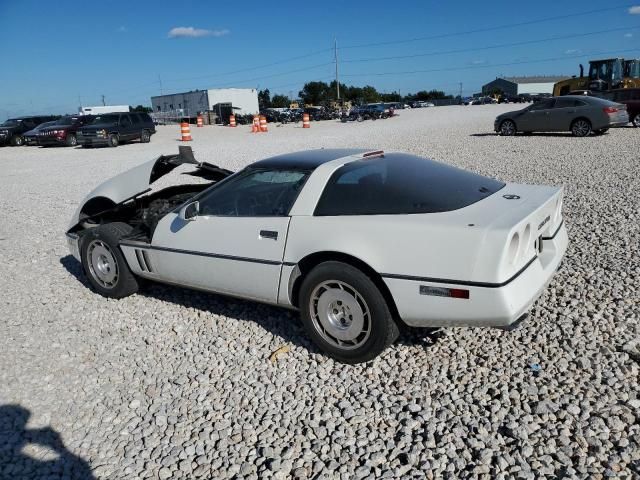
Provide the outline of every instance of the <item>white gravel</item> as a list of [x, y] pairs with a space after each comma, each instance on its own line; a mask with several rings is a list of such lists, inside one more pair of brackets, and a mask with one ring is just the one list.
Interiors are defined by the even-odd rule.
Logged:
[[[346, 366], [323, 357], [307, 339], [295, 314], [272, 307], [159, 285], [117, 302], [91, 292], [78, 264], [67, 252], [63, 233], [79, 200], [99, 182], [157, 155], [177, 152], [179, 127], [161, 127], [150, 143], [90, 150], [62, 148], [0, 147], [0, 478], [282, 478], [604, 478], [640, 477], [639, 298], [640, 262], [640, 129], [613, 129], [605, 136], [580, 139], [558, 134], [503, 138], [492, 134], [494, 116], [513, 107], [488, 105], [400, 111], [400, 117], [382, 121], [344, 124], [337, 122], [312, 123], [312, 129], [269, 125], [269, 134], [250, 135], [248, 126], [192, 128], [195, 157], [232, 169], [272, 154], [310, 148], [360, 146], [412, 152], [510, 181], [566, 185], [564, 213], [571, 241], [563, 267], [521, 328], [515, 331], [452, 329], [438, 332], [410, 331], [370, 365]], [[273, 364], [268, 357], [281, 346], [290, 346]]]

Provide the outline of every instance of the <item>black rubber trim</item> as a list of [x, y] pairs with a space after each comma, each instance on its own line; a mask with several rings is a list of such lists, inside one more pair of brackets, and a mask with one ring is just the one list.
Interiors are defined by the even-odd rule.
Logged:
[[291, 262], [283, 262], [282, 265], [285, 266], [293, 266], [297, 265], [297, 263]]
[[282, 262], [253, 258], [219, 254], [178, 249], [147, 245], [149, 246], [141, 246], [138, 244], [130, 244], [125, 242], [121, 242], [120, 245], [126, 247], [169, 252], [170, 253], [174, 253], [222, 259], [271, 265], [282, 265]]
[[564, 220], [562, 220], [560, 224], [552, 236], [548, 237], [542, 237], [542, 240], [547, 241], [545, 240], [550, 240], [554, 239], [557, 234], [558, 234], [564, 223]]
[[412, 276], [382, 273], [381, 276], [384, 278], [398, 279], [416, 281], [430, 283], [436, 283], [458, 285], [478, 287], [489, 288], [497, 288], [502, 287], [513, 281], [520, 275], [537, 259], [537, 254], [529, 261], [522, 268], [506, 281], [499, 283], [479, 282], [448, 279]]

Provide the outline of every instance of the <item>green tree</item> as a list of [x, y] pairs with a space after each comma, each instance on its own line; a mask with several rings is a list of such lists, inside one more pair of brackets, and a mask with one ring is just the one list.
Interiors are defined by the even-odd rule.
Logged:
[[362, 88], [362, 95], [364, 103], [372, 103], [380, 101], [380, 95], [374, 87], [368, 85]]
[[290, 102], [289, 98], [283, 95], [275, 94], [271, 100], [271, 107], [276, 108], [285, 108], [289, 107], [290, 103]]
[[138, 105], [135, 107], [130, 106], [129, 108], [131, 112], [135, 112], [150, 113], [153, 111], [151, 107], [147, 107], [142, 105]]
[[271, 107], [271, 100], [269, 88], [264, 90], [260, 90], [258, 93], [258, 97], [259, 109], [265, 109]]
[[329, 86], [327, 83], [319, 81], [306, 82], [302, 90], [298, 94], [304, 104], [315, 105], [320, 105], [326, 102], [329, 98]]
[[392, 92], [394, 93], [382, 93], [380, 94], [380, 98], [382, 102], [400, 102], [401, 100], [401, 95], [396, 92]]

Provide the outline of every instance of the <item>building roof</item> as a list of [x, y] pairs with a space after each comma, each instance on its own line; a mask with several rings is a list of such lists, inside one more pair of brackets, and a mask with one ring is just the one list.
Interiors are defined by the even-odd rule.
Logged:
[[373, 149], [351, 148], [353, 149], [320, 149], [295, 152], [276, 156], [261, 160], [251, 165], [251, 168], [257, 168], [298, 169], [313, 170], [322, 164], [330, 161], [345, 157], [365, 153]]
[[571, 77], [567, 75], [568, 76], [538, 76], [500, 77], [507, 81], [518, 84], [543, 83], [554, 83]]

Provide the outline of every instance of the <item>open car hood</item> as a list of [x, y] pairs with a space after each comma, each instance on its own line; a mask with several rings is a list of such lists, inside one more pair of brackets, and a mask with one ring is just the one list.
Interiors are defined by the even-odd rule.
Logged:
[[191, 146], [180, 146], [178, 155], [163, 155], [115, 176], [101, 184], [88, 194], [80, 204], [73, 218], [72, 224], [78, 223], [82, 208], [90, 199], [100, 197], [111, 200], [115, 204], [120, 204], [139, 196], [151, 190], [150, 185], [179, 166], [185, 164], [193, 164], [196, 169], [192, 172], [188, 172], [188, 174], [214, 181], [218, 181], [232, 174], [233, 172], [208, 163], [196, 161]]

